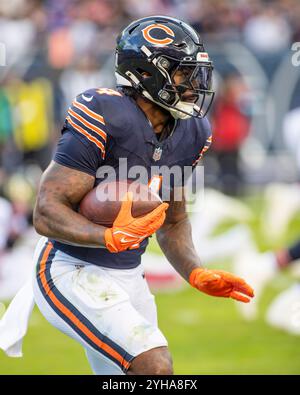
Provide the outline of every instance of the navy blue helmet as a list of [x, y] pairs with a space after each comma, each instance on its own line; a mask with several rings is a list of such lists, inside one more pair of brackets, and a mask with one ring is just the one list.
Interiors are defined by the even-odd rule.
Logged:
[[[213, 64], [204, 48], [203, 43], [198, 33], [188, 24], [172, 17], [160, 16], [151, 16], [134, 21], [121, 32], [117, 39], [116, 56], [116, 70], [117, 86], [121, 87], [128, 86], [134, 88], [137, 92], [170, 112], [174, 118], [188, 119], [192, 116], [200, 118], [204, 117], [207, 113], [213, 100], [214, 94], [212, 87], [212, 76]], [[175, 79], [179, 75], [181, 81]]]

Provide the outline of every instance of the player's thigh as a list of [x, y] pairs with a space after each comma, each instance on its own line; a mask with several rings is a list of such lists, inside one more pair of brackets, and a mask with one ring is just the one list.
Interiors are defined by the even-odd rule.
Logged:
[[85, 349], [88, 360], [92, 370], [94, 374], [101, 375], [120, 375], [125, 374], [121, 366], [113, 361], [108, 357], [104, 354], [97, 351], [95, 349], [85, 338], [70, 326], [68, 322], [67, 322], [58, 315], [45, 300], [44, 296], [40, 292], [34, 284], [35, 300], [41, 312], [46, 319], [51, 324], [56, 328], [68, 336], [80, 343]]
[[130, 355], [135, 356], [152, 348], [166, 345], [166, 340], [158, 328], [150, 322], [141, 314], [134, 307], [128, 294], [106, 271], [99, 267], [92, 265], [88, 265], [74, 272], [71, 278], [72, 288], [69, 295], [76, 306], [80, 307], [81, 311], [88, 316], [93, 324], [100, 328], [102, 332], [118, 343], [121, 347], [127, 350]]
[[158, 326], [157, 317], [157, 309], [154, 296], [151, 292], [145, 277], [145, 273], [143, 265], [139, 265], [139, 266], [133, 269], [123, 270], [109, 269], [105, 269], [110, 276], [116, 281], [119, 286], [125, 290], [128, 295], [133, 306], [144, 318], [154, 326]]
[[[108, 272], [118, 283], [123, 289], [127, 289], [131, 303], [135, 309], [137, 311], [149, 322], [155, 327], [157, 327], [157, 310], [154, 296], [151, 292], [145, 278], [144, 269], [141, 264], [139, 267], [125, 271], [115, 270], [108, 270]], [[128, 374], [172, 374], [172, 359], [167, 346], [153, 348], [136, 356], [132, 362]]]
[[100, 268], [93, 265], [75, 265], [66, 262], [63, 254], [58, 253], [56, 257], [50, 254], [50, 264], [45, 248], [40, 257], [37, 267], [37, 275], [34, 288], [36, 301], [40, 309], [51, 324], [78, 341], [86, 348], [98, 354], [101, 361], [103, 356], [117, 366], [125, 373], [135, 357], [154, 348], [166, 346], [166, 340], [158, 328], [149, 322], [132, 306], [128, 294], [109, 276]]
[[135, 287], [135, 295], [132, 302], [137, 311], [141, 314], [150, 322], [154, 325], [158, 327], [157, 310], [155, 300], [155, 296], [151, 292], [148, 285], [147, 281], [145, 277], [145, 270], [142, 264], [138, 268], [141, 274], [137, 278], [137, 283]]

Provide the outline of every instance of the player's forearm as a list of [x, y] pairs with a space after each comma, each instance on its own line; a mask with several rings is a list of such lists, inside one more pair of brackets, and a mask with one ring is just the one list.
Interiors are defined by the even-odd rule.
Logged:
[[57, 202], [48, 203], [47, 201], [42, 202], [38, 202], [34, 212], [34, 224], [36, 231], [40, 234], [50, 238], [70, 244], [75, 245], [93, 247], [100, 247], [105, 245], [104, 237], [105, 227], [94, 224], [68, 206], [64, 204]]
[[175, 223], [166, 224], [156, 233], [158, 242], [163, 252], [169, 261], [179, 274], [189, 282], [189, 276], [193, 269], [201, 266], [200, 258], [197, 254], [192, 240], [191, 227], [188, 217], [185, 218]]

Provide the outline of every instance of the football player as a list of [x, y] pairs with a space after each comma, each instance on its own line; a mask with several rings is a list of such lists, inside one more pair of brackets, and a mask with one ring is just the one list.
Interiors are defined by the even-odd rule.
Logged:
[[90, 222], [77, 211], [78, 202], [101, 181], [100, 175], [103, 165], [113, 167], [119, 176], [123, 169], [120, 159], [126, 158], [128, 170], [137, 165], [143, 166], [150, 176], [152, 167], [195, 166], [212, 141], [209, 123], [205, 116], [214, 97], [211, 88], [212, 64], [196, 31], [186, 23], [171, 17], [153, 16], [135, 21], [123, 30], [117, 39], [116, 58], [117, 90], [105, 89], [90, 89], [76, 97], [70, 107], [53, 160], [43, 175], [34, 214], [34, 224], [37, 232], [45, 236], [38, 244], [35, 256], [37, 268], [34, 283], [35, 300], [42, 313], [50, 323], [83, 345], [94, 373], [99, 374], [172, 374], [172, 362], [165, 337], [158, 328], [155, 302], [144, 278], [141, 257], [146, 248], [149, 236], [156, 232], [161, 249], [175, 269], [195, 288], [212, 296], [225, 297], [247, 302], [253, 297], [253, 290], [244, 280], [224, 271], [203, 269], [193, 244], [184, 199], [177, 202], [174, 198], [175, 190], [184, 187], [173, 180], [166, 187], [172, 190], [170, 199], [145, 216], [136, 218], [131, 217], [132, 195], [126, 194], [119, 213], [111, 229]]

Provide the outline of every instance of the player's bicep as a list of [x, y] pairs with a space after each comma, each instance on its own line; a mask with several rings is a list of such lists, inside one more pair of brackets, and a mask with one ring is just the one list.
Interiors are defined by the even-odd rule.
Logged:
[[58, 142], [53, 158], [55, 162], [66, 167], [74, 169], [95, 176], [98, 168], [100, 167], [103, 161], [99, 148], [92, 142], [85, 138], [85, 136], [80, 135], [68, 125], [64, 127], [62, 136]]
[[37, 200], [37, 207], [47, 204], [55, 204], [56, 201], [72, 207], [76, 206], [89, 191], [94, 187], [95, 177], [89, 174], [64, 166], [52, 161], [47, 169], [44, 173], [41, 182]]

